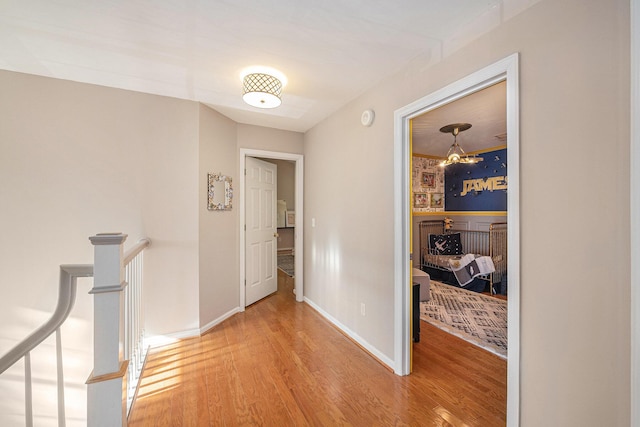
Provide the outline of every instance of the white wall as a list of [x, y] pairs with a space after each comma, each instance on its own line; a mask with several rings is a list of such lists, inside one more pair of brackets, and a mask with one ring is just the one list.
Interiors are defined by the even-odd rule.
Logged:
[[[393, 111], [514, 52], [520, 52], [521, 172], [521, 425], [601, 426], [629, 424], [629, 236], [629, 170], [627, 156], [629, 149], [629, 30], [627, 1], [596, 2], [544, 0], [431, 67], [418, 61], [325, 120], [305, 135], [306, 190], [305, 296], [388, 357], [393, 358], [393, 150]], [[359, 125], [360, 112], [369, 108], [376, 110], [376, 121], [369, 129]], [[360, 316], [361, 301], [374, 316]], [[316, 217], [317, 227], [310, 228], [308, 218]], [[593, 170], [605, 171], [599, 180]], [[558, 160], [575, 156], [569, 163]]]

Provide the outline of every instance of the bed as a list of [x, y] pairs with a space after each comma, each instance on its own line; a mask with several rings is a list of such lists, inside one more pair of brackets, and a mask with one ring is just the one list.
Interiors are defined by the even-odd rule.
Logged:
[[477, 256], [487, 256], [491, 258], [495, 267], [495, 272], [478, 277], [482, 280], [490, 284], [489, 288], [491, 293], [495, 293], [497, 288], [504, 292], [503, 279], [506, 283], [507, 263], [507, 223], [491, 223], [488, 231], [446, 229], [444, 220], [427, 220], [419, 222], [419, 241], [421, 270], [428, 272], [438, 271], [451, 273], [450, 260], [460, 259], [463, 254], [473, 254]]

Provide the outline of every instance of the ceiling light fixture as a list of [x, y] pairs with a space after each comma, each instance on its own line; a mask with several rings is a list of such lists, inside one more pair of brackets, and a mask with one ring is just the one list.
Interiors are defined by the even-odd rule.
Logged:
[[457, 135], [461, 132], [465, 131], [473, 126], [468, 123], [456, 123], [454, 124], [450, 124], [440, 128], [440, 132], [447, 133], [451, 133], [454, 137], [454, 142], [449, 149], [446, 158], [438, 165], [442, 167], [459, 163], [468, 164], [476, 164], [484, 159], [475, 155], [467, 155], [457, 142]]
[[243, 75], [243, 100], [249, 105], [260, 108], [274, 108], [281, 105], [281, 95], [283, 84], [281, 80], [274, 76], [265, 72], [254, 72]]

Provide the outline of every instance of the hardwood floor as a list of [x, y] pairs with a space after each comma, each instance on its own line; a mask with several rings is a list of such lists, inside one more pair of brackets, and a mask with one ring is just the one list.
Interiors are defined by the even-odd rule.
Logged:
[[414, 345], [414, 369], [411, 375], [403, 377], [394, 374], [346, 337], [305, 303], [295, 303], [291, 281], [280, 281], [278, 292], [234, 316], [200, 337], [185, 340], [153, 351], [147, 361], [137, 399], [130, 416], [129, 426], [225, 426], [248, 425], [277, 426], [333, 426], [342, 425], [365, 426], [407, 425], [460, 426], [504, 426], [506, 421], [506, 361], [422, 322], [421, 342]]

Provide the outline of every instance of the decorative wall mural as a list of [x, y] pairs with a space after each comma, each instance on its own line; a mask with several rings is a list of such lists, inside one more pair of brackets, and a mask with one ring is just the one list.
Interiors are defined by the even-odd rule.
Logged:
[[470, 165], [459, 164], [447, 166], [444, 172], [445, 188], [445, 211], [507, 211], [507, 189], [508, 185], [507, 172], [507, 149], [501, 149], [482, 154], [485, 160], [481, 163]]
[[424, 212], [440, 212], [444, 211], [444, 205], [442, 197], [445, 188], [444, 183], [444, 169], [438, 166], [439, 160], [415, 155], [412, 159], [413, 163], [412, 180], [412, 189], [414, 196], [413, 213]]
[[435, 212], [507, 211], [507, 191], [508, 185], [507, 162], [507, 148], [500, 149], [483, 153], [484, 161], [476, 164], [453, 164], [443, 168], [438, 166], [439, 160], [420, 156], [413, 156], [412, 184], [413, 196], [413, 213]]

